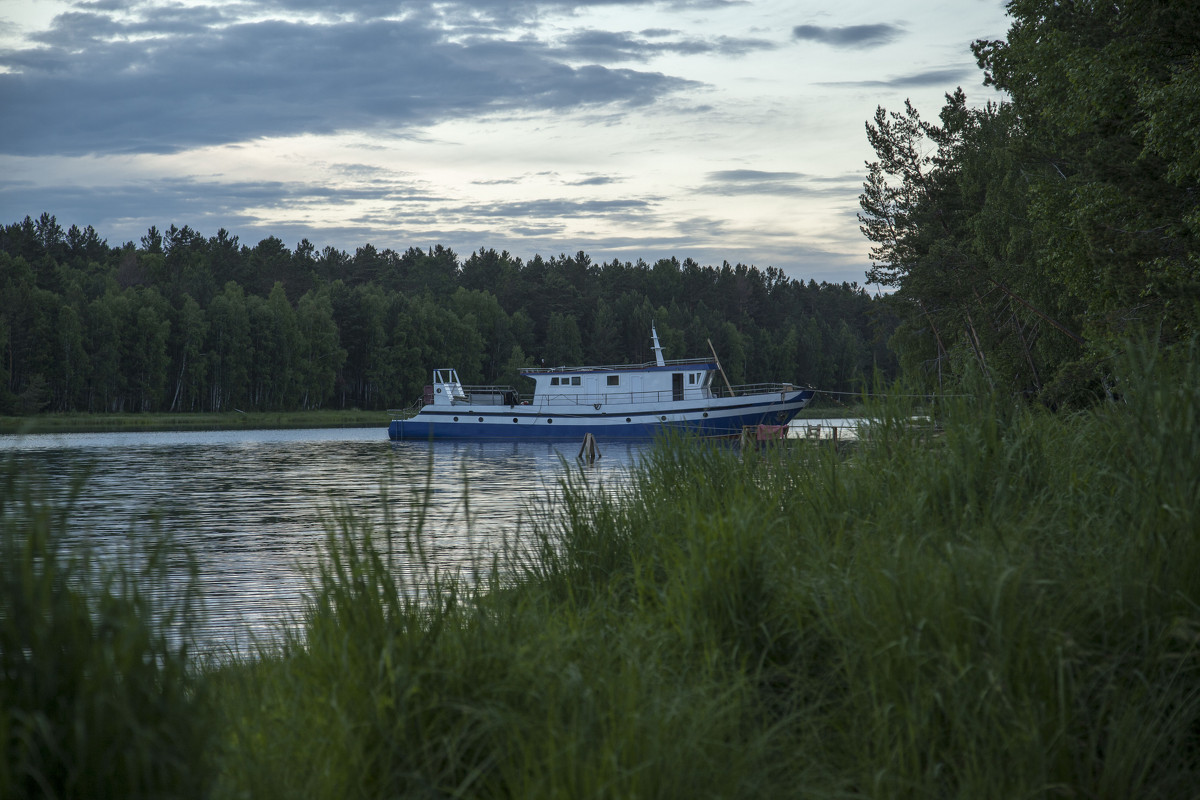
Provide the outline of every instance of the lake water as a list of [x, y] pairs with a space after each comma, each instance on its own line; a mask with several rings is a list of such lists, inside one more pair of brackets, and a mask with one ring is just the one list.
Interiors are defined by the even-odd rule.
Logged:
[[580, 443], [520, 443], [390, 442], [383, 427], [299, 430], [69, 434], [0, 437], [0, 457], [14, 456], [44, 472], [54, 487], [65, 489], [72, 477], [90, 469], [87, 485], [74, 510], [71, 535], [97, 552], [135, 547], [156, 520], [195, 555], [207, 606], [203, 639], [238, 650], [252, 637], [269, 637], [302, 609], [309, 574], [321, 557], [325, 534], [324, 522], [339, 505], [380, 523], [387, 512], [401, 531], [426, 495], [428, 500], [424, 539], [432, 563], [445, 570], [468, 569], [528, 528], [527, 512], [551, 502], [565, 469], [582, 470], [592, 484], [618, 487], [649, 444], [603, 443], [602, 457], [591, 466], [576, 461]]

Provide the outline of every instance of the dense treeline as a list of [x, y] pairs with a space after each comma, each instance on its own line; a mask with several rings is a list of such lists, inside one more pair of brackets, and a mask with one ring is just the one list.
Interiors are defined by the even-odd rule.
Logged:
[[111, 248], [92, 227], [64, 229], [45, 212], [0, 229], [0, 413], [52, 411], [199, 411], [340, 408], [384, 409], [414, 402], [434, 367], [455, 366], [464, 381], [520, 385], [519, 369], [536, 364], [623, 363], [650, 360], [650, 323], [654, 320], [669, 358], [704, 355], [711, 338], [733, 383], [788, 380], [834, 391], [858, 388], [875, 367], [893, 369], [884, 345], [891, 317], [857, 285], [796, 282], [774, 268], [700, 266], [691, 260], [595, 264], [584, 254], [523, 261], [506, 253], [482, 249], [463, 261], [443, 246], [400, 253], [365, 245], [352, 254], [302, 241], [293, 251], [272, 236], [249, 248], [223, 230], [208, 238], [189, 228], [150, 229], [140, 242]]
[[1007, 93], [1008, 100], [972, 109], [961, 89], [948, 96], [937, 123], [926, 121], [912, 105], [897, 113], [880, 108], [866, 131], [879, 159], [870, 165], [861, 198], [863, 230], [873, 244], [871, 280], [897, 288], [890, 301], [902, 321], [893, 342], [906, 375], [937, 385], [971, 372], [981, 372], [996, 390], [1037, 395], [1050, 404], [1085, 403], [1112, 392], [1121, 379], [1112, 368], [1111, 351], [1129, 337], [1149, 333], [1168, 345], [1188, 339], [1200, 321], [1200, 10], [1196, 3], [1147, 0], [1117, 3], [1016, 0], [1007, 7], [1013, 24], [1005, 41], [978, 41], [972, 46], [986, 81]]

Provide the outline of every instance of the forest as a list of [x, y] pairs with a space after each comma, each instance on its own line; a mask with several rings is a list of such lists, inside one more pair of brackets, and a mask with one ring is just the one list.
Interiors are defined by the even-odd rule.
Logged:
[[223, 229], [207, 237], [187, 226], [151, 227], [140, 242], [110, 246], [92, 226], [64, 228], [45, 211], [0, 228], [0, 413], [300, 410], [327, 408], [387, 409], [407, 407], [420, 397], [432, 369], [453, 366], [466, 383], [507, 384], [528, 392], [519, 371], [527, 366], [636, 363], [652, 360], [649, 330], [655, 324], [668, 359], [708, 355], [710, 339], [732, 383], [789, 381], [833, 392], [859, 392], [878, 370], [894, 377], [897, 362], [885, 346], [895, 318], [858, 284], [803, 283], [772, 267], [735, 266], [703, 267], [689, 259], [594, 264], [585, 253], [527, 260], [483, 247], [464, 260], [443, 246], [397, 252], [364, 244], [352, 254], [302, 240], [293, 250], [273, 236], [248, 247]]
[[1130, 339], [1149, 338], [1169, 348], [1197, 334], [1200, 311], [1200, 4], [1155, 0], [1115, 3], [1015, 0], [1007, 5], [1012, 24], [1005, 41], [976, 41], [972, 48], [986, 84], [1002, 91], [1002, 101], [972, 104], [961, 88], [948, 94], [935, 122], [925, 118], [910, 102], [900, 111], [879, 108], [865, 130], [877, 158], [868, 165], [859, 218], [872, 250], [868, 281], [894, 289], [888, 300], [900, 323], [892, 343], [906, 378], [932, 389], [956, 385], [968, 375], [982, 376], [983, 389], [1034, 397], [1050, 407], [1085, 406], [1122, 393], [1114, 358]]

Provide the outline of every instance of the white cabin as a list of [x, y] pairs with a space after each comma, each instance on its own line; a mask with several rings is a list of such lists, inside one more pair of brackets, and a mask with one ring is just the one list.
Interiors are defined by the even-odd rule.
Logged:
[[550, 405], [621, 404], [709, 399], [713, 396], [712, 384], [718, 365], [705, 359], [663, 363], [626, 366], [531, 369], [521, 373], [535, 381], [533, 403]]

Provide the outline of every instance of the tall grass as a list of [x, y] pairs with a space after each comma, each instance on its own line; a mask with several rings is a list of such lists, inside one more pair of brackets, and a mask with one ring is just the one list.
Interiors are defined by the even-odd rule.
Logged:
[[690, 441], [665, 443], [651, 452], [620, 491], [599, 491], [585, 471], [569, 472], [553, 514], [523, 531], [519, 546], [482, 566], [476, 578], [396, 569], [397, 557], [422, 559], [422, 526], [371, 525], [343, 507], [329, 519], [324, 566], [313, 577], [312, 599], [296, 633], [254, 659], [201, 670], [210, 709], [211, 793], [217, 797], [1194, 797], [1200, 795], [1200, 468], [1200, 354], [1141, 351], [1126, 359], [1121, 402], [1066, 418], [1001, 399], [948, 398], [937, 403], [935, 435], [909, 423], [917, 410], [900, 399], [869, 409], [874, 421], [851, 453], [815, 442], [747, 451]]
[[81, 477], [59, 492], [12, 458], [0, 465], [0, 749], [0, 798], [204, 797], [213, 765], [206, 763], [208, 729], [185, 637], [194, 626], [198, 597], [190, 561], [163, 536], [152, 531], [138, 553], [93, 553], [70, 541], [67, 520], [84, 484]]

